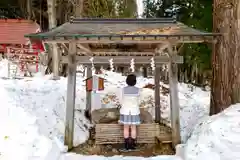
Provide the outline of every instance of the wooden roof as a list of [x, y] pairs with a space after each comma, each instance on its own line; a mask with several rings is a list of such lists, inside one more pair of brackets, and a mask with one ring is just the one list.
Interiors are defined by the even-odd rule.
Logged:
[[24, 36], [25, 34], [36, 33], [38, 29], [39, 31], [40, 26], [36, 23], [32, 21], [27, 20], [11, 19], [0, 19], [0, 44], [21, 44], [25, 45], [30, 42], [29, 41], [27, 37], [26, 39]]
[[211, 37], [219, 34], [217, 34], [200, 31], [189, 27], [179, 22], [172, 18], [166, 18], [144, 19], [85, 19], [81, 19], [76, 18], [71, 20], [71, 21], [66, 23], [47, 32], [35, 33], [26, 35], [26, 37], [34, 38], [47, 39], [63, 39], [67, 40], [72, 39], [87, 38], [87, 40], [94, 38], [126, 38], [124, 37], [130, 38], [145, 37], [149, 38], [149, 37], [153, 38], [162, 37], [180, 37], [178, 36], [184, 37], [188, 36], [207, 37]]

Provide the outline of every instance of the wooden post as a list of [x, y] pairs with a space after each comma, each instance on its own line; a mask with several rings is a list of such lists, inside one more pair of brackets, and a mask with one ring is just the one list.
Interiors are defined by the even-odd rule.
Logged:
[[158, 123], [160, 123], [161, 119], [160, 101], [160, 67], [156, 67], [155, 70], [154, 76], [155, 86], [155, 121]]
[[[92, 97], [91, 96], [91, 92], [86, 91], [86, 111], [88, 112], [90, 120], [90, 122], [92, 118], [91, 117], [91, 101]], [[87, 66], [87, 77], [85, 78], [89, 78], [92, 77], [92, 73], [91, 66]]]
[[64, 145], [68, 146], [68, 150], [72, 149], [73, 147], [74, 128], [74, 111], [75, 105], [76, 87], [76, 50], [77, 52], [76, 43], [74, 42], [70, 42], [69, 44], [68, 63], [68, 75], [67, 90], [66, 109], [65, 129]]
[[57, 44], [53, 44], [52, 52], [53, 56], [52, 55], [53, 65], [53, 79], [56, 80], [60, 79], [59, 75], [60, 61], [60, 53], [58, 51]]
[[93, 110], [102, 108], [101, 107], [101, 98], [98, 92], [99, 84], [99, 80], [97, 76], [95, 75], [93, 75], [92, 80], [92, 87], [91, 102], [92, 107], [91, 105], [91, 113], [92, 111]]
[[145, 65], [143, 68], [143, 77], [147, 78], [148, 77], [147, 68]]
[[[169, 76], [170, 94], [170, 98], [171, 116], [172, 136], [172, 142], [174, 146], [181, 143], [180, 130], [179, 112], [180, 108], [179, 102], [178, 91], [178, 73], [177, 64], [175, 63], [170, 62], [169, 65]], [[172, 46], [170, 46], [169, 45], [168, 50], [170, 57], [172, 56], [177, 53], [173, 51]]]

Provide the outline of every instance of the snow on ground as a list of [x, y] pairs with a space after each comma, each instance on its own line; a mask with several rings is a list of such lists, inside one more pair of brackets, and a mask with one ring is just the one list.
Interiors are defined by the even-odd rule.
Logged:
[[187, 143], [185, 149], [185, 156], [186, 160], [203, 160], [201, 159], [208, 160], [236, 160], [240, 159], [240, 141], [239, 137], [240, 133], [240, 104], [236, 104], [231, 106], [220, 113], [211, 117], [207, 117], [200, 122], [195, 128], [195, 129]]
[[[64, 131], [65, 102], [66, 86], [66, 79], [62, 78], [57, 81], [49, 80], [49, 76], [44, 77], [27, 78], [20, 80], [0, 80], [0, 88], [1, 102], [2, 106], [0, 110], [0, 123], [2, 127], [0, 134], [0, 160], [11, 160], [15, 159], [22, 160], [43, 159], [50, 160], [60, 159], [59, 154], [63, 149], [58, 147], [56, 138], [62, 140]], [[183, 142], [185, 142], [187, 138], [200, 117], [204, 116], [208, 112], [207, 108], [209, 101], [209, 93], [203, 91], [198, 88], [190, 87], [185, 84], [179, 84], [179, 92], [181, 108], [180, 112], [181, 120], [181, 129], [183, 137]], [[88, 129], [90, 126], [89, 122], [85, 119], [81, 110], [85, 108], [85, 98], [84, 77], [78, 74], [77, 81], [77, 90], [75, 118], [75, 131], [74, 144], [75, 146], [85, 141], [88, 137]], [[125, 77], [119, 74], [110, 72], [105, 72], [103, 76], [106, 80], [106, 88], [102, 96], [106, 98], [105, 94], [117, 94], [119, 89], [125, 85]], [[161, 95], [162, 113], [163, 118], [169, 121], [169, 95]], [[141, 96], [143, 102], [148, 103], [149, 101], [153, 104], [153, 90], [149, 89], [143, 89]], [[148, 79], [140, 77], [138, 79], [138, 86], [141, 87], [149, 83], [153, 83], [153, 79]], [[63, 159], [70, 159], [69, 156], [73, 158], [80, 155], [67, 154], [60, 157]], [[0, 73], [5, 73], [6, 65], [0, 65]], [[110, 100], [110, 105], [114, 106], [116, 102]], [[84, 159], [90, 159], [92, 157], [84, 157]], [[171, 159], [175, 159], [168, 156]], [[14, 152], [17, 154], [12, 154]]]

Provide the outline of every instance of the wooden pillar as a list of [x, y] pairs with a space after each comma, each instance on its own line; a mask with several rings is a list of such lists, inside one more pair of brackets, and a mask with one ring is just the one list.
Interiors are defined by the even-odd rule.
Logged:
[[160, 123], [161, 119], [161, 113], [160, 106], [161, 108], [160, 101], [160, 67], [156, 67], [155, 70], [154, 76], [155, 86], [155, 121], [158, 123]]
[[143, 68], [143, 77], [147, 78], [148, 77], [147, 68], [145, 65]]
[[97, 76], [95, 75], [93, 75], [92, 78], [92, 87], [91, 102], [92, 107], [91, 105], [91, 113], [92, 111], [92, 110], [99, 109], [101, 109], [101, 98], [99, 93], [98, 92], [99, 84], [99, 80]]
[[[174, 146], [181, 143], [180, 130], [179, 110], [180, 110], [179, 100], [178, 93], [178, 73], [177, 64], [170, 62], [169, 65], [169, 76], [170, 94], [170, 99], [171, 117], [172, 135], [172, 141]], [[169, 45], [168, 50], [170, 57], [172, 56], [177, 53], [173, 51], [172, 46], [170, 46]]]
[[60, 79], [59, 75], [60, 61], [60, 53], [58, 51], [57, 44], [53, 44], [52, 51], [53, 57], [52, 55], [53, 65], [53, 79], [56, 80]]
[[77, 51], [76, 44], [75, 42], [70, 42], [69, 44], [68, 63], [68, 71], [67, 90], [66, 109], [65, 129], [64, 145], [68, 146], [68, 150], [72, 149], [73, 147], [74, 126], [74, 111], [75, 105], [76, 87], [76, 55]]
[[[91, 104], [92, 100], [90, 99], [92, 99], [91, 92], [86, 91], [86, 110], [88, 113], [90, 120], [90, 122], [92, 118], [91, 117]], [[87, 77], [85, 78], [89, 78], [92, 77], [92, 73], [91, 66], [87, 66]]]
[[118, 68], [120, 68], [120, 72], [122, 73], [123, 76], [124, 71], [124, 67], [122, 66]]

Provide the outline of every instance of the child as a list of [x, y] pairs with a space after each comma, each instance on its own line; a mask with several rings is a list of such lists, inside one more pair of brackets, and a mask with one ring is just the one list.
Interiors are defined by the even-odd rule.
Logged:
[[[125, 149], [127, 150], [136, 148], [136, 137], [137, 135], [136, 130], [136, 126], [140, 124], [140, 118], [139, 99], [139, 90], [141, 90], [137, 87], [135, 87], [136, 83], [136, 76], [132, 74], [131, 74], [127, 76], [126, 80], [127, 86], [122, 89], [121, 98], [122, 108], [121, 106], [120, 113], [120, 118], [119, 122], [124, 125], [124, 131]], [[131, 136], [129, 130], [131, 127]]]

